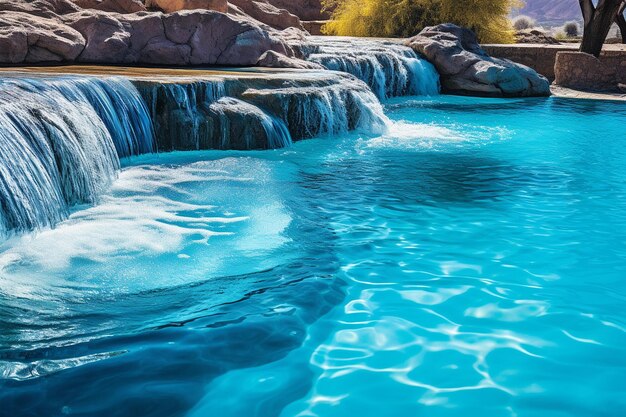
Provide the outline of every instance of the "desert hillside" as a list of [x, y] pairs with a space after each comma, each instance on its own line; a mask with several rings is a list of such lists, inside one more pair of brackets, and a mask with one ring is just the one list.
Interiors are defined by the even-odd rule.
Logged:
[[542, 23], [561, 23], [566, 21], [577, 20], [581, 20], [581, 13], [578, 2], [577, 0], [525, 0], [525, 7], [518, 11], [516, 14], [522, 14], [530, 16]]

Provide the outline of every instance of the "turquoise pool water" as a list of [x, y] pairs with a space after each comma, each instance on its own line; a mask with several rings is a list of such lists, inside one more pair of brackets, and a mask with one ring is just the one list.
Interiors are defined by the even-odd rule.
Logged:
[[194, 152], [145, 156], [127, 160], [119, 179], [96, 206], [78, 207], [69, 220], [52, 230], [9, 239], [0, 248], [0, 415], [5, 416], [321, 416], [615, 417], [626, 415], [626, 104], [555, 99], [506, 100], [440, 97], [433, 99], [393, 99], [385, 105], [392, 124], [382, 138], [354, 134], [304, 141], [284, 150], [256, 152]]

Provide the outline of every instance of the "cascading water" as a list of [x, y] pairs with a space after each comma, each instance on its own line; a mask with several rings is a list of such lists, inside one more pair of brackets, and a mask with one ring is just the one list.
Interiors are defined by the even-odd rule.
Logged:
[[147, 105], [154, 124], [158, 149], [162, 151], [179, 150], [192, 150], [217, 148], [211, 140], [213, 125], [209, 115], [209, 104], [226, 95], [223, 81], [219, 80], [211, 81], [189, 81], [157, 83], [139, 81], [135, 83]]
[[284, 123], [255, 105], [227, 95], [225, 80], [217, 78], [198, 81], [174, 80], [164, 83], [137, 82], [138, 87], [149, 107], [157, 135], [157, 142], [160, 150], [234, 149], [240, 150], [259, 149], [275, 149], [289, 146], [292, 142], [291, 137]]
[[269, 115], [258, 107], [241, 100], [229, 97], [225, 97], [210, 105], [211, 112], [216, 116], [217, 124], [217, 130], [221, 132], [222, 143], [220, 148], [227, 149], [244, 149], [263, 148], [276, 149], [286, 147], [292, 144], [291, 136], [284, 122], [277, 118]]
[[55, 79], [33, 78], [8, 78], [0, 81], [0, 235], [51, 226], [67, 217], [71, 205], [94, 202], [115, 177], [119, 166], [119, 156], [128, 156], [153, 151], [154, 143], [151, 125], [145, 107], [137, 91], [129, 81], [121, 79], [102, 80], [89, 77], [64, 77]]
[[154, 152], [155, 146], [152, 124], [145, 104], [137, 90], [128, 79], [117, 77], [104, 79], [93, 77], [63, 77], [43, 79], [31, 78], [10, 79], [4, 82], [5, 89], [10, 88], [26, 90], [32, 93], [43, 92], [59, 92], [67, 101], [84, 103], [93, 109], [106, 127], [113, 140], [115, 147], [120, 158]]
[[378, 99], [363, 82], [351, 76], [341, 74], [332, 78], [333, 83], [322, 77], [306, 86], [289, 83], [269, 89], [265, 88], [251, 88], [242, 93], [242, 98], [265, 107], [274, 115], [285, 122], [292, 136], [295, 141], [317, 136], [332, 135], [353, 130], [359, 130], [369, 133], [380, 133], [386, 129], [388, 120]]
[[[352, 75], [333, 72], [319, 72], [265, 74], [251, 77], [217, 77], [209, 79], [165, 78], [159, 82], [77, 76], [8, 78], [0, 82], [0, 206], [0, 235], [53, 226], [68, 216], [71, 205], [95, 202], [116, 176], [122, 158], [156, 151], [214, 149], [272, 149], [285, 147], [298, 140], [356, 130], [380, 134], [387, 128], [388, 120], [379, 101], [366, 84]], [[413, 91], [412, 80], [402, 68], [411, 61], [406, 57], [392, 73], [392, 94]]]
[[434, 66], [424, 59], [420, 58], [413, 50], [398, 43], [347, 38], [323, 38], [312, 37], [304, 52], [308, 60], [320, 64], [330, 70], [345, 72], [352, 74], [369, 85], [379, 99], [410, 95], [437, 95], [439, 91], [439, 76]]
[[156, 83], [140, 81], [136, 84], [148, 107], [154, 122], [159, 150], [236, 149], [240, 150], [281, 148], [290, 145], [293, 141], [357, 129], [377, 134], [385, 129], [387, 120], [380, 103], [367, 85], [350, 75], [321, 72], [300, 74], [286, 73], [276, 75], [268, 74], [254, 79], [210, 79], [190, 81], [185, 79], [172, 79], [168, 82]]

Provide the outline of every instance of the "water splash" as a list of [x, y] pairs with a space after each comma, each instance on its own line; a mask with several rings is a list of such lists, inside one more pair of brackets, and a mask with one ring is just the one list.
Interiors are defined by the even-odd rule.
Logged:
[[439, 91], [439, 76], [435, 68], [427, 61], [419, 56], [411, 49], [397, 43], [347, 38], [319, 38], [313, 37], [308, 48], [307, 59], [320, 64], [330, 70], [345, 72], [352, 74], [370, 86], [379, 99], [383, 99], [392, 97], [412, 95], [437, 95]]

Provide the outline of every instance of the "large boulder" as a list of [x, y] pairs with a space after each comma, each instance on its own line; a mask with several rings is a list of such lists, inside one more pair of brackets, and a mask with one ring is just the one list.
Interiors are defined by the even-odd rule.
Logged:
[[287, 47], [264, 30], [250, 22], [212, 11], [205, 10], [183, 11], [169, 14], [151, 13], [122, 15], [91, 10], [63, 16], [65, 23], [81, 33], [86, 41], [85, 49], [78, 58], [77, 62], [94, 63], [106, 63], [182, 65], [254, 65], [267, 50], [276, 50], [282, 53], [288, 53]]
[[291, 27], [295, 27], [304, 30], [302, 23], [297, 16], [284, 9], [280, 9], [276, 7], [264, 0], [257, 1], [253, 0], [229, 0], [229, 3], [234, 6], [240, 11], [255, 19], [276, 29], [285, 29]]
[[228, 4], [227, 0], [146, 0], [146, 5], [147, 7], [160, 10], [166, 13], [170, 13], [183, 10], [196, 10], [200, 9], [205, 10], [212, 10], [224, 13], [228, 12]]
[[548, 80], [530, 68], [513, 62], [509, 60], [490, 57], [480, 46], [474, 33], [470, 30], [451, 24], [443, 24], [437, 26], [425, 28], [420, 34], [407, 40], [406, 44], [420, 54], [424, 55], [437, 69], [441, 76], [442, 88], [444, 92], [459, 94], [504, 97], [546, 96], [550, 95], [550, 88]]
[[73, 0], [75, 4], [83, 9], [94, 9], [108, 12], [123, 13], [133, 13], [147, 10], [144, 4], [141, 0]]

